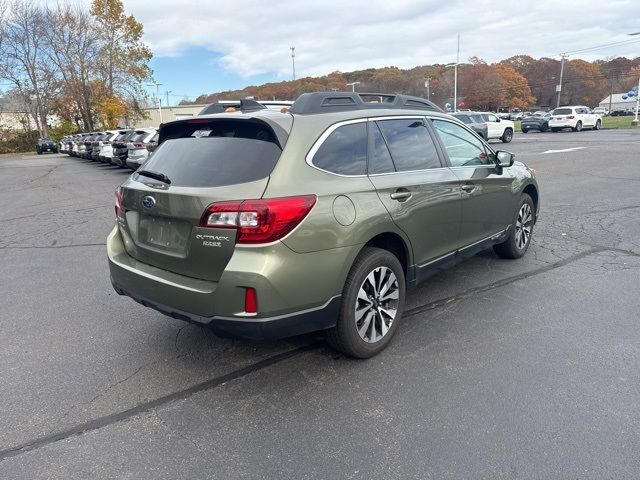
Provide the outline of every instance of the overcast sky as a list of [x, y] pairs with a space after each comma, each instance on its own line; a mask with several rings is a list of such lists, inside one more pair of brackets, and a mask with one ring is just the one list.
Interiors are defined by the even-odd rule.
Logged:
[[343, 71], [392, 65], [404, 68], [427, 64], [453, 62], [456, 54], [456, 34], [460, 32], [460, 61], [476, 56], [492, 62], [518, 54], [557, 57], [563, 52], [571, 52], [593, 46], [622, 41], [626, 43], [586, 52], [576, 52], [570, 57], [590, 60], [615, 56], [640, 57], [640, 35], [631, 38], [628, 33], [640, 32], [640, 0], [560, 1], [515, 1], [353, 0], [296, 1], [292, 0], [236, 0], [230, 1], [124, 0], [125, 8], [144, 24], [145, 40], [153, 50], [154, 58], [152, 64], [161, 92], [171, 91], [171, 102], [177, 102], [183, 94], [194, 98], [199, 94], [289, 79], [292, 75], [291, 46], [295, 46], [296, 77], [322, 75], [338, 70]]

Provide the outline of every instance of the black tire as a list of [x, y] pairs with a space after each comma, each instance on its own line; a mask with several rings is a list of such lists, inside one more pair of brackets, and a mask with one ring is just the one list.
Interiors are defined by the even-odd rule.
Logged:
[[543, 124], [540, 129], [540, 132], [546, 132], [548, 129], [549, 128], [548, 125], [545, 125]]
[[580, 121], [578, 121], [576, 125], [573, 129], [574, 132], [578, 132], [582, 131], [582, 122]]
[[521, 129], [522, 133], [526, 133], [524, 134], [528, 133], [529, 130], [525, 128]]
[[597, 120], [595, 126], [594, 125], [594, 130], [599, 130], [601, 127], [601, 120]]
[[[357, 257], [346, 279], [342, 294], [342, 303], [338, 320], [336, 326], [327, 331], [327, 340], [332, 347], [349, 356], [357, 358], [369, 358], [375, 355], [387, 347], [396, 331], [401, 320], [404, 308], [406, 287], [403, 267], [396, 256], [387, 250], [371, 247], [365, 247]], [[380, 274], [391, 272], [395, 277], [394, 283], [390, 275], [387, 279], [396, 290], [387, 290], [399, 293], [397, 299], [380, 300], [380, 296], [367, 288], [370, 284], [368, 278], [370, 274], [374, 273], [374, 283], [377, 283], [376, 271]], [[384, 320], [380, 308], [391, 310], [396, 306], [396, 313], [389, 327]], [[382, 322], [387, 329], [378, 340], [375, 339], [378, 332], [378, 325], [382, 333]], [[358, 295], [361, 290], [365, 292], [370, 291], [369, 300], [362, 300], [362, 296]], [[365, 340], [358, 331], [359, 323], [364, 330], [364, 336], [371, 332], [368, 336], [370, 341]], [[360, 319], [356, 320], [356, 309], [360, 306], [363, 313]], [[376, 305], [381, 306], [376, 310]], [[365, 323], [368, 318], [370, 323]], [[369, 314], [374, 315], [371, 319]]]
[[40, 155], [42, 155], [43, 152], [39, 150], [37, 150], [37, 154]]
[[[502, 243], [498, 244], [493, 247], [495, 252], [502, 258], [515, 259], [522, 257], [525, 254], [529, 247], [533, 233], [535, 214], [535, 206], [529, 194], [523, 193], [521, 199], [515, 212], [512, 223], [510, 227], [508, 238]], [[522, 233], [518, 237], [518, 224], [521, 219], [519, 218], [525, 205], [528, 205], [531, 217], [528, 221], [520, 222], [529, 228], [529, 233], [523, 245], [519, 245]]]
[[511, 141], [513, 137], [513, 131], [511, 128], [507, 128], [503, 133], [502, 137], [501, 138], [502, 142], [507, 143], [511, 142]]

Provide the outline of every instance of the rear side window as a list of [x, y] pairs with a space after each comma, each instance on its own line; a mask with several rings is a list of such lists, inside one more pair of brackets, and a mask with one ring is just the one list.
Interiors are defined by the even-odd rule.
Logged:
[[376, 122], [385, 139], [390, 151], [393, 162], [398, 172], [428, 169], [441, 167], [441, 165], [435, 145], [422, 119], [400, 119], [398, 120], [384, 120]]
[[344, 125], [337, 128], [327, 137], [315, 154], [312, 161], [313, 165], [323, 170], [342, 175], [362, 175], [366, 174], [367, 156], [367, 127], [365, 122]]
[[204, 187], [214, 187], [244, 183], [259, 180], [269, 176], [281, 155], [281, 150], [272, 131], [262, 123], [243, 121], [218, 121], [205, 124], [195, 124], [185, 123], [172, 126], [164, 140], [144, 165], [144, 169], [166, 175], [171, 181], [171, 186]]
[[466, 115], [455, 115], [455, 119], [456, 118], [466, 124], [472, 123], [470, 117]]

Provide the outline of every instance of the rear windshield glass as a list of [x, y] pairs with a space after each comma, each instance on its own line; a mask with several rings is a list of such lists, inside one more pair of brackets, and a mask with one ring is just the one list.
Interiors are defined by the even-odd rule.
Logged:
[[270, 175], [280, 156], [281, 150], [269, 128], [262, 124], [244, 121], [238, 122], [227, 121], [198, 125], [186, 124], [174, 125], [167, 137], [144, 165], [144, 169], [166, 175], [171, 181], [171, 185], [197, 187], [213, 187], [243, 183], [259, 180]]
[[557, 109], [555, 109], [553, 113], [555, 115], [568, 115], [573, 113], [571, 108], [559, 108]]
[[468, 123], [466, 124], [472, 123], [472, 120], [466, 115], [455, 115], [455, 117], [464, 123]]
[[149, 134], [146, 132], [138, 132], [131, 136], [128, 140], [130, 142], [140, 142]]
[[128, 141], [137, 135], [135, 131], [130, 131], [132, 132], [126, 132], [128, 133], [124, 134], [121, 140], [121, 141], [125, 142]]

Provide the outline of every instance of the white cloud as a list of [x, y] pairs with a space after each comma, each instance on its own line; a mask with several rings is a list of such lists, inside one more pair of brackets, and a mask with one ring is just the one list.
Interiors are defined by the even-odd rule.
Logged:
[[638, 42], [574, 56], [590, 59], [616, 55], [640, 56], [640, 36], [627, 38], [624, 34], [639, 31], [640, 3], [636, 0], [617, 0], [605, 2], [559, 2], [550, 0], [511, 2], [477, 0], [473, 2], [430, 0], [368, 0], [328, 0], [317, 2], [287, 0], [271, 1], [248, 0], [195, 2], [170, 0], [126, 0], [125, 8], [144, 24], [146, 41], [157, 56], [173, 56], [190, 47], [204, 47], [221, 56], [220, 65], [226, 71], [245, 77], [271, 72], [286, 79], [291, 73], [290, 46], [296, 46], [296, 68], [298, 75], [321, 75], [335, 70], [348, 71], [355, 69], [393, 65], [406, 68], [422, 64], [445, 63], [455, 60], [456, 34], [461, 32], [461, 60], [477, 56], [489, 61], [496, 61], [513, 55], [526, 53], [535, 56], [557, 56], [561, 53], [601, 44], [636, 38]]

